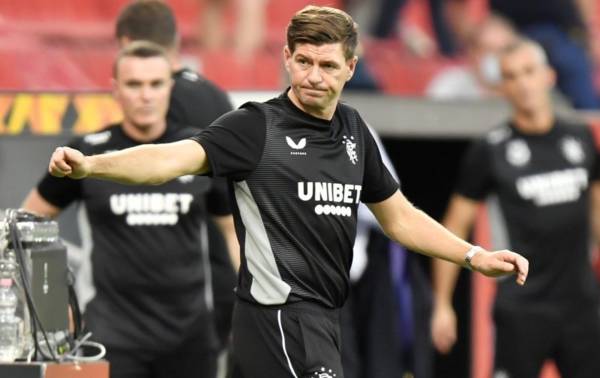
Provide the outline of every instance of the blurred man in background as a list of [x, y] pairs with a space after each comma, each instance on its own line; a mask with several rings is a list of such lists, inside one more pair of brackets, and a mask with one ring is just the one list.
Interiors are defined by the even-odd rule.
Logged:
[[[87, 213], [93, 245], [91, 257], [91, 279], [95, 294], [85, 309], [86, 327], [93, 332], [93, 338], [106, 346], [112, 378], [163, 378], [214, 377], [216, 372], [217, 340], [212, 317], [212, 294], [210, 290], [210, 273], [205, 219], [211, 214], [230, 239], [232, 219], [225, 197], [225, 188], [206, 178], [186, 176], [160, 186], [128, 186], [94, 180], [84, 181], [58, 179], [47, 174], [29, 194], [22, 207], [27, 210], [54, 218], [72, 202], [82, 202]], [[198, 129], [184, 128], [166, 120], [172, 82], [170, 61], [160, 46], [143, 40], [129, 45], [121, 51], [114, 64], [114, 95], [124, 114], [122, 123], [111, 125], [102, 131], [75, 139], [70, 145], [93, 155], [119, 150], [145, 143], [167, 143], [194, 135]]]
[[[204, 128], [224, 113], [233, 109], [226, 93], [209, 80], [203, 77], [198, 73], [182, 65], [180, 53], [180, 38], [177, 29], [175, 17], [171, 9], [163, 0], [134, 1], [123, 9], [117, 19], [115, 30], [116, 37], [122, 47], [135, 40], [147, 40], [158, 44], [166, 50], [171, 64], [174, 83], [167, 115], [167, 119], [178, 125]], [[215, 224], [209, 219], [208, 224], [211, 271], [211, 284], [214, 298], [216, 327], [222, 348], [227, 344], [231, 329], [231, 315], [233, 310], [234, 290], [236, 283], [236, 270], [240, 260], [237, 254], [229, 256], [227, 251], [236, 251], [240, 248], [235, 245], [228, 247]]]
[[[600, 346], [600, 326], [597, 285], [590, 264], [590, 229], [600, 223], [600, 160], [590, 129], [584, 125], [571, 123], [556, 117], [553, 110], [550, 93], [555, 81], [554, 71], [548, 66], [543, 49], [534, 41], [520, 40], [502, 50], [499, 57], [502, 77], [501, 88], [513, 109], [512, 118], [472, 145], [465, 157], [455, 192], [450, 202], [444, 224], [459, 237], [467, 237], [475, 220], [478, 206], [488, 195], [493, 194], [501, 214], [499, 227], [493, 231], [495, 240], [506, 238], [502, 246], [519, 250], [529, 259], [533, 268], [526, 288], [518, 288], [509, 280], [499, 280], [494, 311], [496, 342], [495, 370], [498, 377], [527, 378], [538, 376], [543, 362], [548, 358], [554, 358], [563, 377], [600, 377], [600, 359], [596, 356]], [[433, 264], [434, 310], [432, 321], [432, 337], [437, 350], [446, 354], [452, 347], [456, 338], [456, 318], [452, 306], [452, 297], [458, 272], [451, 264], [435, 260]], [[590, 225], [590, 207], [595, 221]]]
[[168, 114], [169, 119], [183, 125], [189, 125], [202, 128], [207, 126], [215, 119], [226, 112], [233, 109], [226, 93], [209, 80], [198, 73], [183, 66], [180, 54], [180, 36], [177, 30], [176, 20], [171, 8], [164, 2], [158, 0], [134, 1], [123, 9], [117, 19], [115, 29], [115, 35], [121, 47], [133, 41], [140, 40], [147, 40], [162, 46], [167, 52], [171, 64], [174, 83]]
[[[576, 109], [600, 109], [600, 99], [598, 90], [594, 85], [594, 66], [600, 62], [600, 43], [598, 37], [600, 33], [600, 25], [598, 21], [597, 0], [489, 0], [490, 11], [503, 17], [513, 24], [518, 32], [539, 43], [546, 52], [550, 66], [557, 72], [557, 87]], [[471, 2], [464, 0], [447, 0], [452, 6], [452, 23], [455, 29], [462, 29], [461, 25], [470, 24], [465, 18]]]
[[576, 109], [600, 109], [600, 99], [598, 91], [594, 86], [593, 73], [593, 58], [598, 63], [600, 47], [598, 39], [597, 8], [597, 0], [490, 0], [490, 9], [511, 21], [516, 27], [519, 32], [536, 41], [544, 48], [548, 56], [549, 64], [557, 71], [557, 85]]

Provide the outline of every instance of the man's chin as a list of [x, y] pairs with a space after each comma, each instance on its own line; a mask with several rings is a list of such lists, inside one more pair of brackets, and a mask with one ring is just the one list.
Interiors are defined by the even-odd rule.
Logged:
[[319, 109], [324, 107], [324, 103], [323, 99], [312, 98], [308, 97], [304, 97], [302, 103], [305, 108], [315, 109]]
[[314, 106], [321, 104], [323, 104], [327, 101], [327, 97], [325, 93], [315, 92], [311, 92], [313, 93], [305, 93], [302, 97], [303, 102], [305, 103], [309, 103]]
[[316, 90], [314, 89], [303, 88], [301, 91], [302, 95], [302, 97], [307, 97], [311, 98], [320, 99], [327, 97], [328, 93], [327, 91]]
[[153, 120], [145, 119], [135, 119], [137, 120], [133, 120], [132, 124], [138, 129], [142, 130], [146, 130], [152, 128], [155, 123], [156, 125], [156, 120], [152, 119]]
[[518, 103], [518, 107], [527, 113], [534, 112], [540, 107], [539, 103], [528, 99], [527, 100], [523, 100]]

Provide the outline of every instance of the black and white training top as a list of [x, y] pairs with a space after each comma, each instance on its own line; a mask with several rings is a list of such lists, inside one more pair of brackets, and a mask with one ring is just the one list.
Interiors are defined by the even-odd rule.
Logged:
[[[75, 180], [68, 178], [57, 178], [46, 174], [37, 186], [40, 196], [61, 209], [78, 200], [84, 205], [89, 223], [92, 241], [91, 270], [95, 295], [87, 305], [85, 313], [87, 324], [94, 334], [94, 338], [112, 347], [124, 349], [169, 350], [178, 346], [188, 337], [203, 335], [207, 348], [213, 348], [216, 341], [210, 321], [212, 294], [209, 289], [207, 279], [210, 274], [205, 234], [201, 231], [207, 215], [229, 215], [230, 211], [228, 204], [226, 183], [199, 176], [184, 176], [158, 186], [127, 185], [95, 179]], [[96, 133], [77, 138], [69, 145], [89, 156], [140, 145], [128, 136], [119, 123]], [[170, 123], [165, 133], [151, 143], [167, 143], [187, 138], [197, 133], [199, 129], [183, 128]]]
[[357, 111], [344, 104], [339, 103], [331, 121], [316, 118], [297, 108], [285, 94], [264, 103], [247, 103], [238, 110], [227, 114], [217, 120], [207, 129], [193, 138], [202, 145], [208, 156], [212, 175], [228, 177], [237, 234], [242, 251], [242, 262], [237, 293], [242, 299], [266, 305], [272, 305], [303, 301], [312, 301], [329, 308], [341, 307], [347, 296], [352, 250], [356, 229], [358, 201], [369, 203], [385, 200], [397, 191], [399, 186], [383, 164], [375, 142]]
[[497, 304], [516, 306], [524, 304], [551, 304], [567, 305], [598, 301], [598, 296], [590, 261], [590, 184], [600, 178], [600, 161], [589, 126], [572, 124], [558, 120], [549, 132], [540, 135], [524, 134], [511, 124], [506, 124], [489, 132], [486, 137], [474, 143], [465, 156], [458, 182], [456, 192], [471, 199], [482, 200], [489, 194], [494, 194], [490, 214], [492, 234], [496, 243], [495, 248], [509, 248], [524, 255], [530, 262], [530, 271], [526, 286], [518, 287], [513, 279], [503, 279], [499, 282]]

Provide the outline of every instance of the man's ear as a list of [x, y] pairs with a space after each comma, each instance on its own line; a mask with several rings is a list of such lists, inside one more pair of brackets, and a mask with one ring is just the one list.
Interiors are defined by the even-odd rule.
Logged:
[[289, 67], [292, 56], [292, 53], [288, 46], [286, 44], [283, 49], [283, 54], [284, 64], [287, 72], [288, 71], [289, 72], [290, 71], [290, 67]]
[[556, 85], [557, 78], [557, 74], [555, 70], [549, 66], [547, 68], [547, 72], [546, 74], [549, 88], [554, 88]]
[[118, 101], [120, 95], [119, 92], [117, 79], [113, 77], [112, 79], [111, 77], [111, 86], [113, 98]]
[[349, 70], [348, 76], [345, 81], [349, 81], [352, 77], [355, 71], [358, 60], [358, 56], [354, 56], [354, 57], [348, 60], [347, 59], [348, 72]]

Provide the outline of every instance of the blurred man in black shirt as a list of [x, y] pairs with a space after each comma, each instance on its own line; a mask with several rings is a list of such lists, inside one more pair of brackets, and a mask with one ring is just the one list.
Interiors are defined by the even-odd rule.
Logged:
[[[475, 219], [479, 203], [491, 195], [499, 213], [493, 239], [502, 242], [497, 247], [518, 249], [535, 267], [530, 274], [527, 287], [519, 288], [509, 280], [499, 280], [494, 312], [496, 328], [496, 376], [519, 378], [537, 377], [546, 358], [554, 358], [563, 377], [600, 377], [600, 361], [597, 357], [600, 344], [599, 294], [591, 267], [589, 242], [591, 235], [590, 209], [593, 205], [594, 226], [598, 224], [600, 196], [600, 158], [589, 127], [557, 118], [552, 108], [550, 92], [555, 80], [554, 73], [548, 65], [542, 48], [535, 42], [526, 40], [513, 43], [500, 54], [503, 92], [513, 107], [513, 117], [471, 145], [465, 157], [455, 191], [443, 224], [460, 237], [467, 237]], [[459, 271], [450, 264], [435, 260], [433, 269], [435, 298], [432, 325], [433, 343], [442, 354], [448, 352], [456, 340], [456, 319], [452, 306], [452, 296]]]
[[[94, 180], [85, 181], [61, 180], [46, 174], [28, 196], [23, 205], [24, 209], [49, 216], [56, 216], [73, 201], [82, 203], [88, 219], [92, 242], [90, 279], [95, 294], [85, 309], [86, 326], [93, 332], [93, 338], [105, 344], [113, 378], [178, 378], [215, 376], [218, 345], [213, 319], [206, 221], [210, 214], [227, 234], [232, 223], [224, 183], [191, 175], [157, 186], [138, 185], [130, 186]], [[114, 94], [122, 109], [124, 116], [122, 123], [111, 125], [96, 133], [76, 138], [69, 144], [91, 155], [98, 155], [147, 143], [159, 144], [181, 140], [197, 133], [199, 129], [185, 128], [166, 120], [172, 82], [169, 60], [161, 47], [146, 41], [137, 41], [122, 50], [114, 64]]]
[[[226, 93], [209, 80], [193, 70], [182, 66], [179, 51], [180, 37], [178, 33], [174, 14], [164, 0], [134, 1], [124, 8], [117, 19], [115, 33], [121, 47], [134, 40], [148, 40], [158, 44], [166, 50], [171, 63], [174, 82], [167, 117], [176, 124], [204, 128], [224, 113], [233, 109]], [[236, 282], [236, 269], [239, 263], [239, 256], [235, 255], [228, 256], [226, 244], [215, 224], [209, 221], [208, 226], [213, 290], [215, 306], [215, 318], [218, 335], [224, 347], [230, 333], [234, 296], [233, 292]], [[229, 246], [229, 251], [238, 251], [238, 246]]]

